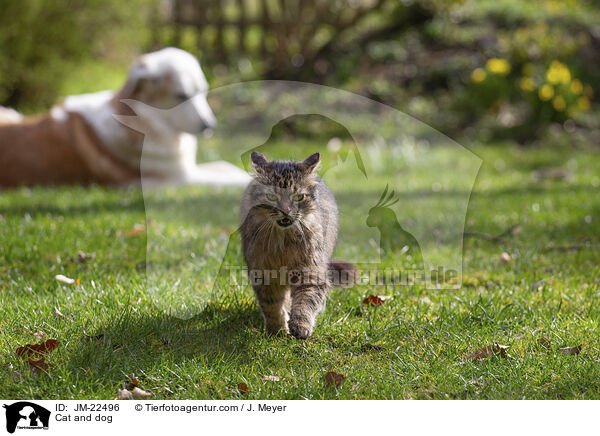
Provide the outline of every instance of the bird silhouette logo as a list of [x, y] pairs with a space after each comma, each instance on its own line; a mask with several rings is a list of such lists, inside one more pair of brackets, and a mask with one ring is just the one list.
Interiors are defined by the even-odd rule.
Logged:
[[370, 209], [367, 217], [366, 224], [369, 227], [376, 227], [380, 234], [380, 252], [383, 257], [396, 256], [404, 256], [411, 261], [417, 270], [423, 270], [423, 260], [421, 248], [416, 238], [402, 227], [395, 212], [391, 207], [400, 201], [393, 190], [389, 191], [389, 185], [386, 186], [376, 205]]

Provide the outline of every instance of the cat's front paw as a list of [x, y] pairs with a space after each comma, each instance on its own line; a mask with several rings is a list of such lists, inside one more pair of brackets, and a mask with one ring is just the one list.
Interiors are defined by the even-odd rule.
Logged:
[[266, 321], [265, 326], [266, 334], [269, 336], [279, 336], [283, 335], [283, 336], [287, 335], [288, 331], [287, 324], [285, 323], [275, 322], [267, 323]]
[[309, 323], [305, 322], [293, 321], [293, 320], [289, 322], [289, 333], [296, 338], [304, 340], [311, 336], [312, 331], [312, 327]]

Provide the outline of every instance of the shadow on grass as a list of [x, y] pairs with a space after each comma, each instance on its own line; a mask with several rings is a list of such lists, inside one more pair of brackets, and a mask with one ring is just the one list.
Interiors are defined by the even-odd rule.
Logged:
[[[50, 198], [43, 202], [35, 202], [28, 199], [2, 208], [2, 213], [7, 216], [31, 213], [61, 216], [66, 215], [86, 215], [100, 212], [119, 212], [143, 210], [145, 206], [141, 191], [133, 193], [128, 191], [124, 191], [127, 196], [131, 195], [130, 201], [126, 201], [122, 198], [100, 198], [87, 203], [73, 204], [66, 206], [57, 205], [54, 199]], [[476, 184], [473, 194], [493, 198], [507, 196], [529, 194], [565, 193], [573, 194], [577, 193], [594, 192], [598, 189], [588, 184], [577, 184], [557, 182], [547, 184], [533, 182], [525, 186], [512, 187], [482, 191], [478, 191]], [[203, 192], [197, 195], [189, 195], [182, 199], [177, 199], [177, 207], [184, 211], [190, 211], [188, 217], [198, 220], [198, 200], [210, 206], [213, 211], [231, 211], [231, 205], [237, 205], [241, 198], [241, 194], [226, 193], [221, 192], [211, 193]], [[442, 191], [435, 191], [428, 189], [418, 189], [409, 191], [398, 191], [397, 195], [404, 199], [435, 198], [450, 198], [454, 197], [463, 198], [471, 193], [464, 190], [451, 189]], [[345, 199], [351, 199], [355, 202], [369, 201], [380, 194], [379, 185], [373, 187], [373, 192], [362, 192], [349, 191], [335, 192], [339, 202]], [[151, 200], [151, 206], [158, 211], [163, 211], [174, 204], [175, 198], [160, 198]]]
[[264, 335], [261, 317], [257, 308], [251, 302], [227, 304], [217, 302], [209, 304], [201, 313], [190, 319], [184, 320], [161, 313], [138, 315], [130, 309], [113, 323], [105, 325], [92, 332], [81, 335], [81, 346], [77, 347], [69, 360], [69, 371], [84, 372], [113, 385], [116, 390], [126, 379], [126, 374], [134, 373], [141, 378], [162, 371], [157, 365], [167, 362], [169, 367], [188, 361], [197, 361], [204, 367], [218, 372], [232, 365], [246, 364], [256, 358], [252, 345], [265, 340], [287, 340], [282, 338], [269, 339]]
[[27, 213], [30, 214], [56, 216], [81, 216], [94, 215], [100, 212], [116, 213], [123, 212], [144, 212], [144, 203], [140, 189], [139, 195], [124, 191], [127, 196], [131, 196], [127, 201], [122, 198], [96, 199], [89, 201], [89, 198], [81, 203], [69, 202], [69, 204], [64, 206], [58, 205], [54, 197], [50, 195], [42, 202], [34, 202], [27, 200], [3, 208], [3, 214], [7, 216], [15, 215], [19, 216]]

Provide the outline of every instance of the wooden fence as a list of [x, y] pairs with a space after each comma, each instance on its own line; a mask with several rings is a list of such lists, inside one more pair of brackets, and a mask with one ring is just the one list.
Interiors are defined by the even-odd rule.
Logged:
[[[292, 69], [311, 68], [318, 74], [325, 74], [328, 67], [327, 59], [333, 48], [353, 39], [360, 33], [356, 29], [367, 16], [377, 13], [385, 15], [385, 10], [392, 10], [398, 2], [391, 0], [171, 0], [161, 2], [162, 8], [157, 14], [163, 26], [169, 28], [171, 37], [170, 43], [177, 46], [189, 44], [190, 34], [202, 55], [214, 62], [225, 63], [242, 56], [265, 60], [265, 72], [272, 77], [287, 75]], [[390, 24], [382, 20], [382, 31]], [[367, 26], [366, 33], [376, 30]]]

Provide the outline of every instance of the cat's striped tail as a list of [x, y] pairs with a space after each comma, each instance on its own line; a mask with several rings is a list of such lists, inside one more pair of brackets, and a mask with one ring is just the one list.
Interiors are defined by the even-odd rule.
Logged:
[[329, 264], [329, 279], [331, 286], [345, 288], [352, 287], [356, 282], [359, 276], [358, 272], [355, 265], [347, 261], [336, 259], [332, 259]]

